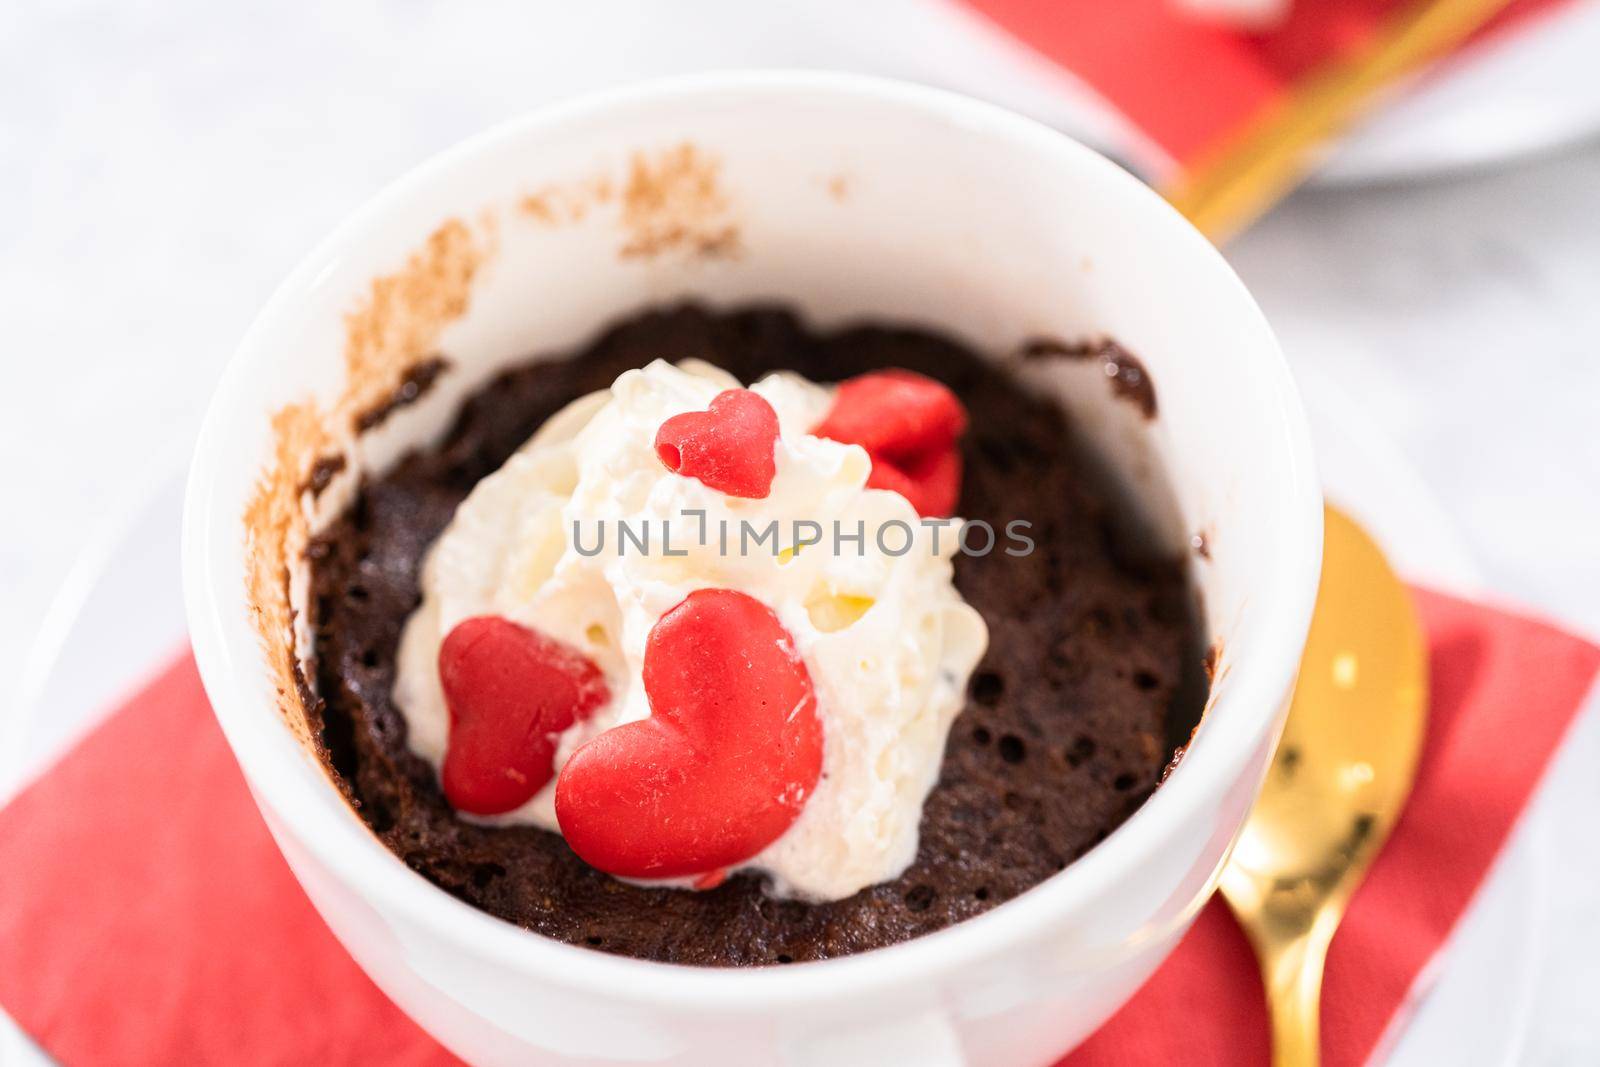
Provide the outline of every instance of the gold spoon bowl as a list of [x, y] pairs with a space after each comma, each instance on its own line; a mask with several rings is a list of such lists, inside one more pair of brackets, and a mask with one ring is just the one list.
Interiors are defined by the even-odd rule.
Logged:
[[1252, 942], [1262, 969], [1272, 1019], [1274, 1062], [1282, 1067], [1317, 1064], [1320, 1057], [1319, 1004], [1326, 951], [1354, 890], [1397, 821], [1412, 786], [1426, 718], [1427, 681], [1423, 637], [1409, 594], [1367, 533], [1331, 505], [1326, 510], [1323, 572], [1297, 687], [1282, 738], [1262, 789], [1221, 878], [1221, 889]]

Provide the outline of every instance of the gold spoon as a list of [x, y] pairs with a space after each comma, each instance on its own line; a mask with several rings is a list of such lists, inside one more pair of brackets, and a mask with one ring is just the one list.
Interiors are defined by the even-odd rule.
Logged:
[[1299, 184], [1316, 163], [1323, 147], [1373, 107], [1393, 84], [1459, 45], [1507, 5], [1510, 0], [1412, 0], [1362, 48], [1307, 75], [1286, 96], [1193, 166], [1164, 195], [1212, 240], [1220, 242], [1244, 228]]
[[1427, 677], [1422, 634], [1409, 596], [1374, 542], [1348, 516], [1328, 505], [1322, 577], [1298, 684], [1285, 730], [1260, 795], [1222, 875], [1221, 889], [1252, 942], [1261, 967], [1272, 1019], [1274, 1063], [1280, 1067], [1316, 1065], [1320, 1061], [1319, 1008], [1325, 953], [1351, 896], [1394, 825], [1411, 789], [1426, 716]]
[[[1322, 580], [1296, 692], [1283, 736], [1262, 791], [1222, 876], [1221, 889], [1250, 938], [1262, 969], [1272, 1019], [1274, 1062], [1280, 1067], [1315, 1067], [1320, 1061], [1320, 997], [1326, 952], [1350, 898], [1392, 828], [1410, 792], [1426, 716], [1426, 673], [1422, 637], [1409, 596], [1369, 537], [1339, 511], [1327, 506]], [[1506, 5], [1507, 0], [1413, 0], [1364, 50], [1317, 72], [1165, 191], [1167, 198], [1205, 234], [1220, 242], [1247, 225], [1294, 188], [1313, 166], [1320, 148], [1371, 107], [1389, 85], [1459, 44]]]

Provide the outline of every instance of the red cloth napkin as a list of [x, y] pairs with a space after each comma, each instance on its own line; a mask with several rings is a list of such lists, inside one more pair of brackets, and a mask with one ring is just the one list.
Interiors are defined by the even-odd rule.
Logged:
[[[1250, 32], [1193, 15], [1175, 0], [967, 0], [968, 4], [1030, 47], [1086, 82], [1180, 164], [1191, 162], [1264, 108], [1277, 101], [1308, 71], [1367, 43], [1389, 17], [1414, 0], [1295, 0], [1283, 22], [1264, 32]], [[1498, 33], [1536, 13], [1560, 7], [1569, 0], [1514, 0], [1482, 34]]]
[[[0, 1003], [51, 1053], [66, 1063], [452, 1063], [451, 1057], [396, 1009], [360, 971], [318, 918], [269, 838], [206, 703], [191, 658], [182, 656], [4, 810], [0, 810]], [[1324, 1051], [1330, 1067], [1364, 1062], [1481, 882], [1600, 667], [1600, 648], [1544, 624], [1435, 594], [1418, 593], [1431, 650], [1433, 708], [1413, 800], [1333, 942], [1324, 996]], [[1067, 1064], [1268, 1063], [1267, 1027], [1259, 982], [1247, 945], [1224, 909], [1213, 903], [1155, 978], [1109, 1024], [1066, 1060]]]

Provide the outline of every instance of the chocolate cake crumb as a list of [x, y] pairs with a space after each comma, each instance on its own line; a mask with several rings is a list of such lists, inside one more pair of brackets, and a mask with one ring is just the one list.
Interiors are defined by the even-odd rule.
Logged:
[[[321, 754], [375, 834], [411, 868], [460, 899], [520, 926], [567, 943], [644, 959], [702, 965], [773, 965], [847, 955], [923, 935], [1003, 904], [1061, 870], [1112, 832], [1148, 797], [1167, 771], [1174, 741], [1189, 737], [1203, 704], [1198, 624], [1189, 602], [1185, 560], [1132, 564], [1128, 553], [1109, 551], [1110, 506], [1089, 482], [1064, 413], [995, 363], [926, 330], [870, 325], [816, 334], [786, 309], [759, 306], [726, 313], [682, 306], [640, 314], [608, 330], [581, 353], [508, 368], [465, 402], [446, 438], [363, 483], [351, 508], [320, 534], [310, 554]], [[884, 367], [906, 367], [942, 380], [960, 395], [971, 415], [959, 514], [995, 525], [1025, 518], [1038, 548], [1029, 556], [962, 557], [956, 561], [956, 585], [990, 627], [990, 648], [974, 674], [968, 704], [951, 731], [937, 785], [925, 803], [917, 858], [901, 876], [840, 901], [817, 904], [770, 898], [757, 878], [741, 875], [705, 892], [641, 888], [589, 868], [554, 834], [529, 826], [488, 826], [457, 819], [439, 789], [433, 768], [407, 747], [406, 722], [391, 697], [401, 627], [418, 602], [420, 561], [463, 497], [564, 404], [651, 360], [707, 359], [748, 383], [781, 368], [826, 383]]]

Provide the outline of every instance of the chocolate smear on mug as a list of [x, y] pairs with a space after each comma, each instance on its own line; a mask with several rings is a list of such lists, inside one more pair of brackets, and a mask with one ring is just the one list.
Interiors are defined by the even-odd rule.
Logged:
[[363, 298], [345, 315], [344, 382], [338, 395], [326, 408], [311, 396], [283, 406], [270, 415], [271, 450], [242, 514], [247, 602], [282, 715], [303, 743], [315, 743], [296, 632], [296, 613], [291, 600], [291, 565], [303, 560], [311, 538], [306, 503], [328, 486], [344, 461], [352, 428], [361, 424], [361, 413], [414, 401], [439, 370], [418, 369], [435, 358], [443, 329], [467, 312], [473, 280], [494, 249], [495, 227], [487, 215], [475, 226], [453, 217], [436, 227], [398, 270], [373, 278]]
[[625, 258], [653, 258], [673, 251], [705, 258], [718, 258], [736, 255], [740, 250], [740, 229], [732, 214], [731, 200], [722, 185], [720, 161], [687, 141], [657, 153], [634, 153], [622, 191], [621, 223], [627, 239], [619, 252]]
[[366, 410], [357, 413], [354, 421], [358, 432], [365, 432], [376, 428], [384, 423], [392, 413], [421, 399], [431, 388], [441, 374], [448, 369], [449, 364], [443, 357], [435, 355], [421, 361], [409, 367], [391, 393]]
[[1146, 419], [1155, 419], [1158, 409], [1155, 387], [1143, 363], [1134, 355], [1115, 341], [1107, 338], [1092, 342], [1067, 343], [1051, 338], [1035, 338], [1022, 345], [1021, 355], [1024, 360], [1043, 360], [1057, 358], [1080, 360], [1098, 360], [1116, 396], [1135, 405]]

